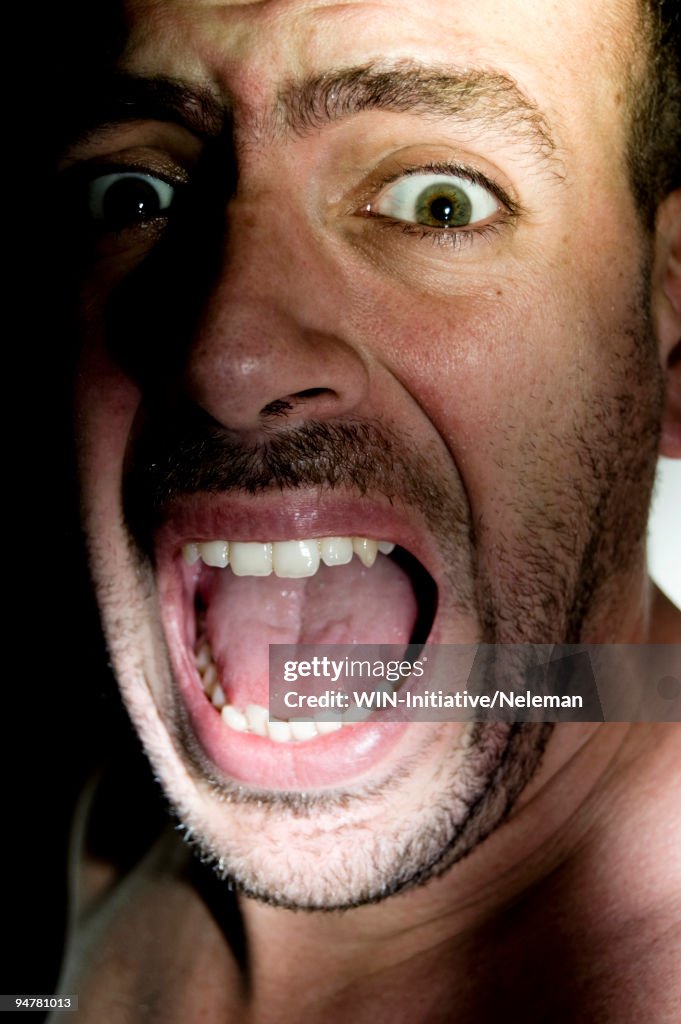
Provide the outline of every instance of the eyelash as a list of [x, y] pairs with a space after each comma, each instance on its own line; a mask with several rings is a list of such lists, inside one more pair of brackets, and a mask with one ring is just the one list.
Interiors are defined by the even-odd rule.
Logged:
[[[485, 240], [497, 235], [521, 213], [520, 205], [500, 186], [477, 169], [454, 163], [432, 162], [423, 165], [403, 167], [380, 182], [363, 201], [363, 207], [395, 181], [419, 174], [435, 174], [458, 177], [487, 189], [499, 202], [502, 208], [502, 220], [485, 223], [478, 227], [450, 228], [437, 227], [401, 220], [369, 210], [362, 210], [362, 215], [370, 219], [375, 226], [385, 230], [397, 231], [411, 239], [430, 242], [432, 246], [447, 247], [454, 251], [459, 251], [481, 239]], [[115, 173], [134, 173], [153, 175], [173, 187], [176, 193], [173, 205], [177, 206], [189, 183], [186, 173], [174, 173], [139, 162], [124, 163], [102, 162], [93, 167], [81, 168], [73, 177], [78, 188], [88, 187], [96, 178]], [[151, 229], [156, 228], [173, 213], [153, 221], [149, 221], [133, 227]], [[108, 228], [105, 233], [123, 235], [130, 227], [116, 229]], [[96, 223], [92, 222], [89, 228], [94, 235], [99, 233]]]
[[441, 228], [400, 220], [369, 210], [363, 210], [363, 215], [372, 220], [376, 226], [388, 230], [398, 230], [404, 235], [439, 246], [448, 246], [459, 251], [463, 246], [473, 244], [477, 237], [486, 239], [498, 233], [507, 225], [515, 220], [522, 212], [519, 203], [512, 199], [502, 187], [476, 169], [453, 163], [432, 162], [424, 165], [404, 167], [383, 180], [362, 205], [367, 205], [376, 195], [381, 193], [395, 181], [419, 174], [435, 174], [458, 177], [487, 189], [500, 203], [503, 208], [503, 220], [462, 229], [450, 228]]
[[419, 241], [429, 241], [432, 245], [442, 247], [448, 246], [455, 250], [460, 250], [465, 246], [472, 245], [477, 238], [487, 239], [499, 233], [509, 221], [510, 217], [503, 223], [490, 223], [477, 227], [463, 229], [439, 228], [397, 220], [383, 215], [368, 214], [374, 221], [377, 227], [388, 230], [398, 230], [404, 235], [415, 238]]
[[95, 237], [107, 235], [117, 237], [124, 235], [128, 230], [153, 229], [169, 218], [171, 206], [166, 214], [160, 214], [157, 218], [143, 221], [136, 225], [125, 225], [120, 227], [102, 226], [85, 210], [87, 204], [87, 193], [97, 179], [116, 174], [128, 174], [154, 177], [172, 187], [174, 191], [172, 206], [178, 205], [189, 183], [187, 174], [178, 169], [174, 172], [167, 168], [162, 169], [145, 162], [131, 162], [97, 161], [79, 165], [65, 172], [63, 188], [67, 198], [80, 213], [90, 235]]

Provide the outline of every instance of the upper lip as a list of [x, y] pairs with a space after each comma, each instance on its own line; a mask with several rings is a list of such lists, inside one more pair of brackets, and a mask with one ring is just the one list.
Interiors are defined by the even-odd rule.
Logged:
[[176, 499], [167, 507], [164, 521], [155, 532], [154, 545], [157, 559], [163, 563], [178, 556], [184, 544], [219, 539], [234, 541], [273, 541], [335, 536], [359, 536], [391, 541], [413, 554], [436, 581], [442, 578], [439, 548], [415, 511], [379, 497], [359, 497], [334, 491], [307, 490], [295, 492], [277, 492], [252, 496], [240, 494], [215, 495], [196, 494]]

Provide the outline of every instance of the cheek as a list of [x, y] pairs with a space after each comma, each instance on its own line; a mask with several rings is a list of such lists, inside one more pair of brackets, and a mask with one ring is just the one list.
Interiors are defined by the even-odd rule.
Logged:
[[371, 338], [374, 352], [416, 402], [449, 449], [462, 476], [473, 507], [498, 493], [515, 494], [526, 464], [543, 465], [545, 474], [566, 481], [574, 471], [563, 464], [565, 441], [589, 421], [593, 410], [606, 408], [615, 396], [630, 388], [641, 344], [641, 319], [634, 300], [640, 279], [630, 267], [626, 279], [623, 268], [603, 269], [587, 278], [560, 264], [543, 272], [524, 269], [521, 275], [461, 291], [450, 299], [393, 289], [366, 301], [352, 328], [356, 335]]
[[[408, 293], [406, 289], [373, 297], [364, 306], [351, 327], [355, 336], [371, 340], [373, 352], [409, 393], [458, 459], [476, 450], [527, 414], [524, 401], [528, 394], [541, 393], [561, 362], [561, 348], [570, 329], [550, 298], [540, 304], [532, 288], [522, 284], [506, 282], [459, 293], [450, 298]], [[546, 321], [564, 326], [550, 339]]]
[[85, 505], [99, 504], [105, 499], [118, 500], [125, 456], [131, 429], [140, 401], [140, 392], [133, 382], [119, 370], [106, 354], [103, 347], [89, 343], [83, 352], [78, 365], [75, 390], [75, 436]]

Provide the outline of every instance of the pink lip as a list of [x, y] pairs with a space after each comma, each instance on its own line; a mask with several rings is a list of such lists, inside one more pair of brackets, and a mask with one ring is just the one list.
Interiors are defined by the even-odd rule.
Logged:
[[316, 789], [340, 784], [357, 778], [382, 760], [402, 736], [409, 724], [363, 724], [342, 728], [339, 732], [302, 743], [279, 744], [262, 737], [236, 732], [225, 725], [198, 686], [188, 683], [186, 673], [179, 673], [180, 685], [192, 726], [202, 748], [215, 766], [225, 777], [259, 788], [285, 790]]
[[277, 496], [223, 498], [200, 495], [182, 499], [174, 506], [156, 536], [157, 575], [164, 625], [180, 694], [199, 745], [222, 776], [254, 787], [269, 789], [315, 789], [346, 783], [363, 775], [387, 757], [409, 727], [409, 723], [362, 723], [310, 741], [283, 744], [229, 728], [204, 694], [192, 654], [194, 638], [188, 622], [193, 622], [193, 609], [188, 608], [187, 587], [192, 574], [181, 561], [180, 550], [184, 542], [209, 539], [270, 540], [340, 535], [369, 536], [394, 541], [412, 552], [424, 565], [435, 560], [432, 551], [425, 552], [427, 538], [392, 507], [366, 501], [314, 494]]
[[178, 500], [169, 511], [165, 521], [156, 534], [156, 550], [160, 564], [173, 557], [186, 542], [219, 539], [246, 541], [270, 541], [329, 536], [366, 536], [395, 542], [410, 551], [433, 576], [437, 578], [438, 553], [423, 525], [415, 525], [411, 518], [386, 501], [340, 497], [335, 493], [298, 493], [284, 496], [278, 493], [253, 497], [235, 496], [228, 499], [218, 496], [195, 495]]

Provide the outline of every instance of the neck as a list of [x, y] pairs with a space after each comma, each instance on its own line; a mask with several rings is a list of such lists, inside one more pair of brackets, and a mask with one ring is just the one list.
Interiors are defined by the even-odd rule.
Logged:
[[[180, 1022], [196, 1009], [190, 994], [202, 991], [211, 1019], [239, 1019], [250, 1024], [358, 1020], [431, 1021], [452, 1018], [452, 1007], [458, 1008], [458, 1019], [485, 1022], [503, 1020], [518, 997], [519, 978], [532, 977], [532, 984], [522, 988], [523, 1012], [526, 1021], [546, 1019], [548, 1007], [567, 1007], [565, 1019], [585, 1019], [592, 1003], [607, 1006], [603, 1020], [630, 1020], [626, 982], [636, 962], [638, 987], [652, 986], [649, 1004], [663, 1009], [654, 1021], [666, 1019], [660, 993], [681, 1001], [662, 951], [675, 947], [665, 939], [681, 888], [681, 865], [664, 851], [681, 849], [681, 817], [672, 780], [677, 774], [679, 727], [662, 723], [570, 723], [555, 726], [540, 767], [503, 824], [461, 861], [425, 885], [379, 903], [344, 912], [297, 912], [270, 907], [233, 894], [190, 855], [170, 829], [124, 882], [101, 876], [101, 865], [85, 863], [80, 892], [83, 931], [67, 965], [63, 989], [92, 995], [92, 1006], [130, 1006], [129, 1015], [114, 1019], [136, 1021], [140, 997], [168, 993], [159, 1020]], [[637, 642], [681, 643], [681, 615], [655, 587], [645, 617], [646, 629]], [[109, 952], [101, 961], [87, 952], [90, 943]], [[149, 921], [164, 921], [161, 931], [150, 933]]]
[[[630, 838], [642, 834], [635, 823], [648, 815], [651, 769], [665, 777], [658, 767], [676, 738], [662, 727], [642, 725], [573, 724], [556, 727], [542, 767], [507, 822], [465, 859], [439, 878], [389, 901], [343, 913], [296, 913], [242, 900], [254, 1000], [263, 1007], [286, 991], [293, 1005], [302, 1005], [311, 991], [320, 1004], [337, 1005], [344, 996], [357, 1001], [360, 991], [380, 989], [394, 999], [397, 1019], [420, 977], [431, 977], [430, 997], [436, 1005], [459, 1005], [464, 991], [473, 1011], [477, 997], [470, 958], [483, 950], [487, 963], [523, 964], [530, 948], [539, 957], [553, 922], [564, 912], [576, 934], [583, 928], [583, 937], [604, 928], [604, 913], [617, 904], [618, 914], [610, 920], [615, 937], [621, 921], [637, 915], [641, 909], [627, 880], [638, 876], [642, 845], [667, 839], [656, 833], [674, 819], [671, 809], [660, 814], [652, 833], [649, 826], [640, 845]], [[669, 893], [670, 880], [658, 870], [651, 875], [654, 891], [647, 894], [662, 903]], [[514, 921], [520, 905], [523, 909], [522, 922]]]
[[[315, 985], [354, 984], [363, 973], [389, 969], [412, 956], [419, 957], [479, 932], [521, 898], [541, 889], [548, 879], [588, 859], [590, 850], [599, 850], [602, 864], [614, 857], [617, 867], [609, 876], [613, 884], [631, 860], [632, 840], [617, 842], [649, 805], [646, 789], [651, 772], [659, 772], [667, 750], [675, 750], [676, 734], [665, 725], [638, 723], [572, 723], [555, 726], [541, 767], [520, 798], [508, 820], [470, 855], [436, 880], [381, 903], [346, 912], [316, 913], [285, 911], [246, 899], [240, 901], [249, 945], [258, 978], [258, 963], [263, 965], [262, 982], [273, 981], [272, 963], [277, 963], [276, 976], [290, 984], [310, 985], [317, 965]], [[681, 613], [652, 582], [629, 616], [631, 627], [624, 643], [681, 643]], [[589, 870], [575, 884], [586, 895], [596, 876]], [[597, 914], [605, 892], [587, 904]], [[330, 951], [330, 965], [319, 951]], [[664, 830], [665, 815], [659, 814], [660, 829]], [[664, 887], [664, 880], [655, 872], [657, 883]]]

